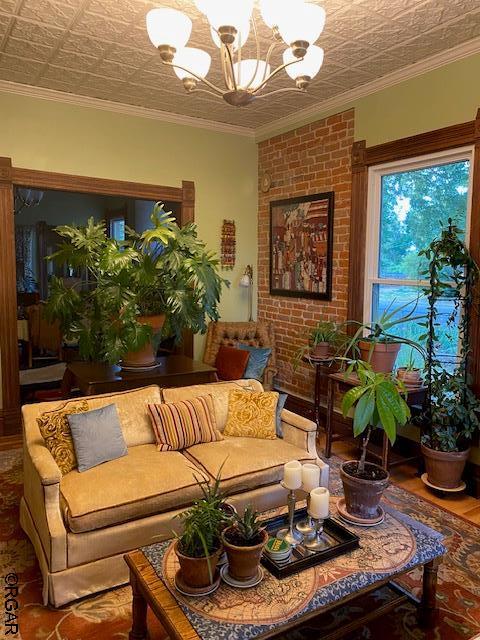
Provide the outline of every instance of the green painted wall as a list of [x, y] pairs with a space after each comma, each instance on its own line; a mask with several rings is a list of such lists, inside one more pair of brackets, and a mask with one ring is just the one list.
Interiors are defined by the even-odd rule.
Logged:
[[[43, 170], [180, 187], [182, 180], [194, 180], [196, 189], [196, 219], [200, 236], [211, 249], [219, 253], [221, 224], [224, 218], [235, 219], [237, 228], [237, 260], [235, 269], [223, 275], [233, 282], [231, 288], [224, 293], [221, 304], [221, 315], [226, 320], [247, 320], [247, 302], [245, 290], [237, 286], [246, 264], [256, 264], [257, 246], [257, 152], [255, 141], [246, 137], [77, 106], [8, 94], [0, 94], [0, 110], [2, 126], [0, 141], [0, 156], [12, 157], [14, 166]], [[196, 342], [196, 355], [201, 356], [203, 342], [200, 337]]]

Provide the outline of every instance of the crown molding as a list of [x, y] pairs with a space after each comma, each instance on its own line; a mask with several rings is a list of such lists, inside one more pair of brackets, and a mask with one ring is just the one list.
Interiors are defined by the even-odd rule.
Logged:
[[107, 111], [120, 114], [151, 119], [174, 124], [183, 125], [215, 131], [221, 133], [227, 133], [251, 138], [255, 137], [254, 129], [215, 121], [132, 105], [104, 100], [45, 88], [36, 86], [17, 83], [4, 80], [0, 80], [0, 92], [8, 93], [57, 102]]
[[480, 38], [476, 38], [467, 42], [429, 57], [351, 90], [342, 93], [328, 99], [262, 126], [255, 128], [255, 141], [259, 142], [312, 121], [316, 118], [332, 113], [337, 109], [346, 109], [351, 107], [354, 101], [441, 67], [480, 52]]

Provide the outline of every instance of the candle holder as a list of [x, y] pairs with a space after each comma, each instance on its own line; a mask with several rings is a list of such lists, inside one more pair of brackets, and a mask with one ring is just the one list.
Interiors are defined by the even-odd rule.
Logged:
[[296, 501], [295, 490], [290, 489], [281, 481], [281, 486], [289, 491], [287, 499], [289, 524], [288, 528], [281, 529], [277, 532], [276, 537], [284, 540], [294, 547], [303, 541], [304, 535], [294, 528], [294, 516]]
[[313, 518], [314, 523], [315, 527], [315, 535], [311, 538], [304, 542], [304, 546], [308, 549], [312, 551], [317, 551], [325, 548], [327, 543], [323, 536], [323, 528], [324, 520], [328, 518], [328, 514], [326, 518]]
[[307, 517], [301, 521], [296, 524], [296, 529], [305, 537], [309, 537], [315, 534], [316, 529], [315, 524], [313, 519], [308, 512], [310, 508], [310, 495], [308, 492], [307, 499]]

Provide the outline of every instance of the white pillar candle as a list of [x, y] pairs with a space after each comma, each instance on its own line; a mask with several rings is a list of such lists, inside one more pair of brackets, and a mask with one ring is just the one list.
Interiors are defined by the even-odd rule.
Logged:
[[330, 495], [328, 489], [323, 487], [319, 487], [314, 489], [310, 492], [310, 496], [309, 515], [316, 519], [323, 519], [327, 517], [329, 513], [329, 499]]
[[307, 493], [320, 486], [320, 470], [319, 466], [315, 464], [307, 463], [302, 466], [302, 489]]
[[302, 464], [298, 461], [294, 460], [289, 462], [284, 465], [284, 479], [283, 481], [286, 488], [291, 490], [295, 490], [300, 488], [302, 483]]

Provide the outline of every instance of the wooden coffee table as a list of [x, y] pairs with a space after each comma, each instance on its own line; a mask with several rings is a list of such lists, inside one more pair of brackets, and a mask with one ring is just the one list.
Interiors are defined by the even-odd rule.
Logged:
[[[172, 586], [177, 561], [169, 543], [161, 543], [127, 554], [125, 558], [130, 570], [130, 578], [133, 594], [133, 622], [129, 640], [144, 640], [147, 636], [146, 613], [149, 606], [169, 635], [170, 640], [205, 640], [216, 637], [227, 637], [233, 640], [240, 640], [247, 629], [246, 637], [262, 640], [276, 637], [310, 620], [387, 586], [393, 596], [370, 609], [366, 614], [335, 630], [330, 629], [321, 640], [334, 640], [393, 609], [406, 600], [414, 601], [419, 607], [419, 622], [424, 626], [431, 626], [436, 616], [436, 596], [437, 570], [445, 550], [436, 532], [390, 509], [383, 524], [371, 529], [352, 528], [360, 538], [360, 548], [351, 552], [283, 580], [277, 580], [265, 570], [265, 578], [261, 584], [249, 590], [234, 590], [222, 584], [214, 594], [201, 599], [183, 598]], [[418, 567], [423, 567], [423, 590], [421, 598], [417, 599], [393, 580]], [[246, 592], [256, 590], [256, 594]]]

